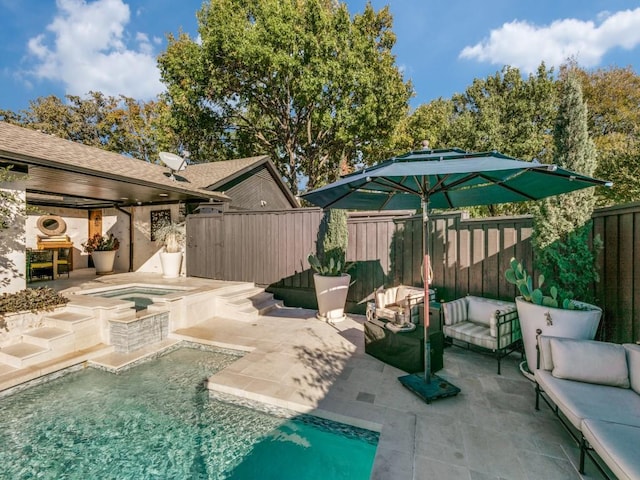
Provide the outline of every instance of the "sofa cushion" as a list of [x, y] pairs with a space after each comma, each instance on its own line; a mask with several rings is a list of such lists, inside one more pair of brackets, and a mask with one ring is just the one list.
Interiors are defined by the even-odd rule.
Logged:
[[491, 318], [499, 308], [494, 301], [493, 301], [479, 297], [468, 296], [468, 306], [467, 319], [472, 322], [482, 324], [489, 327]]
[[625, 349], [627, 357], [627, 361], [629, 372], [629, 376], [631, 388], [638, 394], [640, 394], [640, 345], [634, 344], [624, 344], [623, 346]]
[[564, 379], [625, 388], [629, 388], [629, 373], [627, 365], [625, 349], [622, 345], [603, 342], [554, 337], [550, 341], [553, 365], [552, 373], [554, 377]]
[[[562, 379], [554, 377], [551, 372], [543, 370], [535, 370], [535, 380], [555, 405], [561, 410], [564, 415], [576, 428], [580, 430], [582, 420], [588, 418], [632, 425], [640, 427], [640, 396], [630, 389], [626, 389]], [[607, 408], [607, 406], [615, 406], [615, 408]]]
[[445, 336], [459, 340], [495, 351], [498, 347], [496, 338], [491, 337], [488, 326], [466, 321], [450, 325], [443, 326], [443, 332]]
[[[510, 306], [498, 308], [490, 317], [490, 333], [492, 337], [497, 337], [498, 331], [497, 322], [498, 324], [498, 318], [497, 312], [500, 312], [500, 314], [511, 312], [516, 312], [515, 304], [513, 307]], [[500, 330], [500, 336], [512, 334], [512, 328], [515, 326], [513, 322], [506, 322], [501, 325]], [[503, 318], [509, 320], [517, 314], [513, 313], [515, 314]], [[517, 332], [517, 325], [516, 330]]]
[[640, 478], [640, 457], [638, 453], [638, 445], [640, 441], [640, 427], [589, 419], [585, 419], [582, 425], [582, 432], [585, 438], [619, 480], [630, 480]]

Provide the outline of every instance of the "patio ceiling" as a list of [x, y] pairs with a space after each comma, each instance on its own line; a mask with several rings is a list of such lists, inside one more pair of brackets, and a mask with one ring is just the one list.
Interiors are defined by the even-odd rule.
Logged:
[[47, 167], [37, 166], [29, 166], [27, 184], [27, 204], [36, 205], [63, 206], [77, 208], [100, 208], [112, 206], [123, 206], [161, 204], [194, 201], [205, 201], [210, 197], [218, 198], [220, 195], [199, 195], [176, 188], [176, 190], [163, 186], [148, 185], [137, 183], [135, 179], [128, 179], [124, 178], [114, 179]]
[[146, 205], [209, 200], [228, 201], [228, 197], [223, 194], [203, 189], [178, 174], [173, 178], [169, 168], [63, 139], [25, 128], [0, 122], [0, 165], [13, 165], [16, 171], [27, 173], [27, 203], [35, 205], [62, 206], [80, 208], [98, 208], [112, 206]]

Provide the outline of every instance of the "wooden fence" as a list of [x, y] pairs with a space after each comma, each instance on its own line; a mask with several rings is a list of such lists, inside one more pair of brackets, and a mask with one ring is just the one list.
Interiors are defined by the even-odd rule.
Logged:
[[[189, 216], [187, 222], [188, 249], [187, 256], [187, 271], [188, 275], [232, 281], [250, 281], [264, 286], [298, 306], [314, 307], [313, 278], [306, 259], [308, 254], [315, 251], [318, 229], [322, 216], [322, 210], [311, 208], [285, 211], [258, 212], [239, 212]], [[468, 294], [511, 300], [516, 294], [515, 287], [506, 282], [504, 275], [511, 257], [516, 257], [528, 266], [533, 265], [533, 254], [530, 241], [532, 226], [531, 217], [501, 217], [485, 219], [469, 219], [460, 212], [430, 216], [430, 247], [434, 284], [438, 290], [438, 298], [449, 300]], [[359, 212], [350, 214], [348, 223], [349, 237], [347, 260], [356, 264], [351, 272], [354, 282], [349, 290], [348, 311], [362, 312], [366, 301], [377, 287], [401, 284], [421, 286], [422, 238], [421, 217], [405, 212]], [[620, 343], [640, 340], [640, 289], [637, 293], [635, 286], [640, 287], [640, 203], [598, 210], [594, 215], [594, 233], [601, 236], [605, 247], [597, 259], [601, 280], [595, 288], [597, 304], [604, 309], [603, 338]]]

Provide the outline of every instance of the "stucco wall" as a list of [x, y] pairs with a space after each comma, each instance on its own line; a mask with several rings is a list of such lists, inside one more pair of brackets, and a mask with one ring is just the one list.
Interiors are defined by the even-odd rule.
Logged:
[[[184, 221], [179, 212], [179, 205], [163, 205], [135, 207], [134, 212], [134, 262], [133, 271], [162, 273], [159, 254], [161, 249], [156, 243], [151, 241], [151, 212], [157, 210], [171, 210], [171, 220], [174, 222]], [[185, 266], [183, 261], [183, 273]]]
[[0, 219], [6, 222], [0, 226], [0, 292], [12, 293], [24, 289], [26, 285], [25, 231], [25, 216], [19, 213], [25, 201], [25, 182], [18, 179], [9, 183], [0, 183], [0, 190], [7, 192], [19, 201], [22, 205], [9, 205], [12, 210], [8, 219]]

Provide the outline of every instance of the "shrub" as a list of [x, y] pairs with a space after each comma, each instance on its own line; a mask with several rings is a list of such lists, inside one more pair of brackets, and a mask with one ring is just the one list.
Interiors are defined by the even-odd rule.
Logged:
[[3, 315], [25, 311], [37, 312], [40, 311], [51, 311], [54, 307], [64, 305], [69, 301], [68, 299], [49, 287], [40, 287], [35, 289], [28, 288], [14, 293], [3, 293], [0, 297], [0, 328], [6, 328]]

